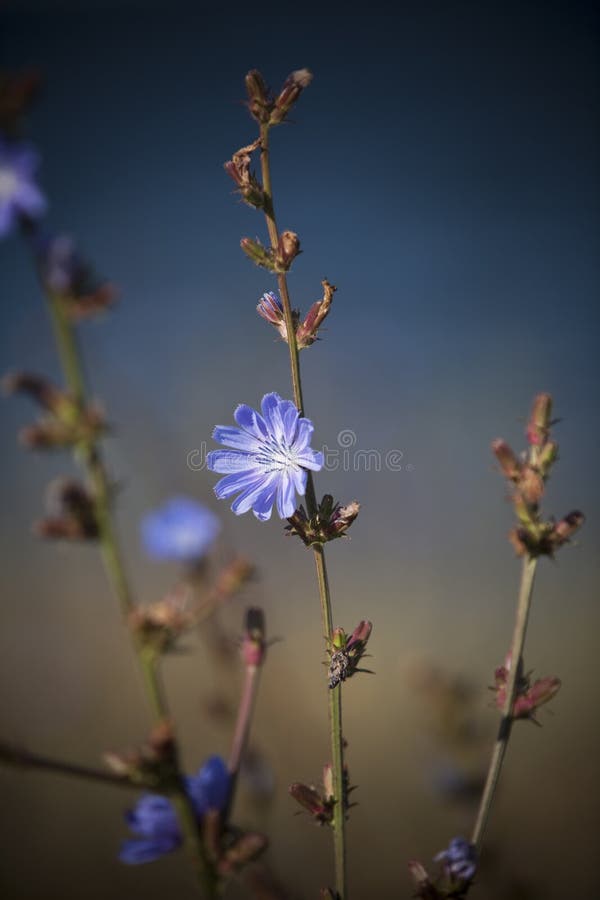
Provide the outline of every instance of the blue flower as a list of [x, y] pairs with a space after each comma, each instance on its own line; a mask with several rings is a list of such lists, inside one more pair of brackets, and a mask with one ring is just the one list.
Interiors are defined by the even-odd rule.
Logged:
[[451, 840], [447, 849], [438, 853], [434, 859], [436, 861], [444, 861], [445, 867], [453, 878], [469, 881], [473, 878], [476, 870], [477, 855], [475, 846], [462, 837], [456, 837]]
[[41, 217], [46, 209], [46, 200], [33, 179], [39, 164], [39, 157], [35, 150], [28, 145], [8, 143], [0, 140], [0, 238], [8, 234], [15, 225], [21, 215], [34, 219]]
[[[174, 808], [168, 798], [155, 794], [145, 794], [138, 802], [135, 808], [127, 812], [126, 820], [132, 832], [139, 837], [123, 842], [119, 856], [120, 861], [129, 864], [138, 864], [152, 861], [178, 848], [182, 842], [182, 837]], [[218, 756], [211, 756], [195, 776], [186, 778], [186, 788], [199, 821], [211, 809], [222, 811], [227, 803], [230, 783], [228, 770], [223, 760]]]
[[218, 518], [211, 510], [186, 497], [173, 497], [160, 508], [146, 515], [142, 521], [141, 528], [142, 541], [147, 553], [156, 559], [184, 562], [194, 562], [200, 560], [206, 553], [219, 533], [221, 526]]
[[323, 453], [312, 450], [309, 446], [314, 427], [308, 419], [299, 417], [299, 411], [291, 401], [283, 400], [276, 392], [263, 396], [261, 407], [262, 415], [247, 405], [238, 406], [233, 416], [239, 427], [217, 426], [212, 434], [214, 439], [232, 450], [219, 450], [208, 453], [207, 462], [209, 470], [226, 475], [215, 485], [215, 494], [220, 500], [238, 494], [231, 507], [237, 516], [251, 509], [259, 520], [265, 521], [270, 518], [273, 504], [276, 500], [279, 517], [286, 518], [292, 516], [296, 507], [295, 494], [305, 495], [308, 468], [317, 472], [323, 467]]

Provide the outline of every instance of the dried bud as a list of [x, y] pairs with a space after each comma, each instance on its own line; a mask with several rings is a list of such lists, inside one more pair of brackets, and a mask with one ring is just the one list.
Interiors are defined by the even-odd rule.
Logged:
[[180, 586], [168, 594], [160, 601], [145, 606], [137, 605], [129, 615], [129, 626], [141, 645], [152, 652], [165, 653], [173, 649], [179, 637], [193, 626], [196, 620], [195, 615], [187, 609], [190, 595], [189, 589], [184, 586]]
[[498, 461], [504, 475], [509, 479], [516, 482], [521, 474], [522, 466], [515, 454], [508, 444], [503, 439], [497, 439], [492, 442], [492, 450]]
[[315, 788], [299, 783], [294, 783], [289, 788], [289, 792], [296, 801], [307, 810], [319, 825], [327, 824], [331, 823], [333, 816], [333, 800], [322, 797]]
[[554, 547], [559, 547], [568, 542], [576, 531], [582, 526], [585, 520], [585, 516], [579, 511], [573, 511], [562, 519], [554, 526], [550, 535], [550, 541]]
[[39, 273], [46, 290], [56, 298], [60, 299], [67, 314], [76, 321], [94, 316], [105, 311], [114, 304], [118, 294], [116, 287], [104, 279], [98, 277], [91, 266], [80, 255], [73, 239], [67, 235], [60, 234], [49, 237], [44, 237], [38, 242], [37, 253]]
[[298, 535], [307, 547], [317, 543], [324, 543], [345, 536], [357, 516], [360, 509], [360, 504], [354, 501], [344, 506], [334, 502], [333, 496], [326, 493], [323, 497], [316, 514], [309, 518], [302, 504], [288, 520], [289, 524], [285, 530], [288, 535]]
[[371, 671], [357, 667], [365, 653], [366, 648], [372, 629], [372, 623], [366, 620], [362, 620], [349, 637], [342, 628], [336, 628], [333, 632], [329, 650], [330, 660], [328, 675], [329, 679], [329, 687], [333, 688], [350, 677], [357, 672], [369, 672]]
[[47, 504], [50, 515], [34, 524], [34, 531], [39, 537], [74, 540], [94, 539], [98, 537], [98, 524], [96, 515], [94, 498], [90, 495], [84, 486], [72, 479], [58, 479], [51, 483], [48, 489]]
[[109, 751], [104, 754], [104, 760], [107, 765], [115, 774], [123, 776], [135, 784], [143, 784], [148, 787], [153, 786], [170, 785], [177, 776], [175, 735], [172, 723], [167, 720], [161, 720], [154, 728], [145, 743], [137, 749], [124, 752]]
[[219, 872], [224, 875], [240, 869], [250, 862], [256, 859], [259, 855], [265, 851], [268, 845], [268, 839], [264, 835], [254, 832], [247, 832], [236, 839], [233, 844], [229, 846], [219, 861], [218, 866]]
[[546, 442], [550, 426], [552, 423], [551, 419], [552, 407], [552, 399], [550, 395], [545, 393], [541, 393], [535, 397], [530, 417], [526, 428], [527, 439], [530, 444], [536, 446], [541, 446]]
[[277, 272], [284, 273], [288, 271], [293, 261], [300, 252], [300, 241], [297, 234], [291, 231], [283, 231], [279, 237], [276, 258]]
[[255, 208], [262, 208], [264, 204], [264, 191], [254, 174], [250, 171], [251, 155], [260, 145], [260, 138], [250, 145], [242, 148], [233, 155], [232, 159], [224, 164], [224, 168], [237, 185], [239, 193], [247, 204]]
[[249, 238], [243, 238], [240, 243], [241, 248], [248, 257], [253, 262], [258, 266], [264, 268], [269, 271], [274, 272], [279, 271], [278, 263], [275, 261], [273, 251], [264, 247], [258, 240], [253, 240]]
[[42, 408], [65, 420], [72, 420], [76, 414], [76, 407], [71, 396], [57, 387], [44, 377], [31, 373], [21, 372], [7, 374], [2, 380], [2, 387], [5, 393], [9, 394], [22, 393], [26, 394]]
[[409, 872], [414, 881], [417, 892], [415, 896], [424, 900], [441, 900], [443, 895], [438, 892], [431, 881], [427, 872], [421, 863], [416, 860], [411, 860], [408, 864]]
[[306, 69], [301, 69], [293, 72], [289, 75], [284, 84], [278, 97], [276, 98], [274, 107], [270, 115], [269, 124], [274, 125], [280, 124], [285, 118], [298, 99], [303, 90], [309, 85], [312, 80], [312, 73]]
[[254, 577], [256, 570], [254, 566], [249, 561], [242, 557], [237, 557], [219, 572], [214, 586], [214, 590], [220, 601], [224, 601], [236, 593]]
[[[544, 677], [531, 684], [531, 673], [524, 674], [522, 661], [520, 661], [516, 689], [516, 694], [512, 713], [513, 719], [529, 719], [537, 723], [535, 713], [538, 707], [546, 703], [553, 698], [561, 687], [561, 680], [555, 677]], [[500, 711], [504, 709], [507, 697], [506, 691], [511, 665], [511, 654], [508, 653], [503, 666], [498, 667], [495, 671], [495, 702]]]
[[242, 641], [242, 656], [245, 666], [249, 668], [258, 668], [263, 664], [266, 652], [265, 629], [265, 619], [263, 610], [259, 608], [251, 607], [246, 610], [244, 635]]
[[270, 91], [260, 72], [256, 70], [251, 70], [246, 76], [245, 81], [248, 98], [247, 106], [253, 118], [260, 123], [265, 124], [269, 122], [273, 105], [273, 99]]
[[296, 329], [296, 338], [298, 349], [302, 349], [307, 347], [314, 343], [317, 339], [318, 331], [323, 322], [330, 310], [334, 294], [336, 287], [332, 285], [325, 279], [322, 283], [324, 293], [322, 299], [315, 302], [311, 307], [306, 317], [300, 326]]

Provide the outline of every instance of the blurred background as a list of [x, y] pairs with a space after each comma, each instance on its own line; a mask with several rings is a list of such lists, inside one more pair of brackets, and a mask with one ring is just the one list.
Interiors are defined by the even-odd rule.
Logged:
[[[213, 474], [188, 467], [188, 455], [209, 445], [213, 424], [230, 422], [236, 403], [256, 405], [267, 390], [291, 396], [286, 348], [254, 311], [258, 299], [274, 282], [245, 259], [238, 246], [242, 235], [265, 237], [261, 216], [239, 202], [221, 164], [256, 135], [243, 103], [246, 70], [257, 66], [276, 89], [291, 70], [308, 66], [316, 75], [288, 124], [272, 133], [273, 177], [280, 227], [298, 231], [304, 251], [290, 278], [293, 303], [306, 311], [327, 276], [339, 289], [321, 341], [302, 355], [307, 410], [316, 425], [314, 445], [340, 450], [338, 468], [317, 477], [317, 490], [364, 504], [349, 541], [337, 541], [328, 552], [336, 622], [350, 630], [362, 617], [373, 619], [371, 675], [353, 679], [344, 692], [350, 778], [358, 786], [348, 831], [353, 898], [410, 897], [406, 860], [417, 857], [427, 864], [454, 834], [469, 834], [474, 814], [472, 788], [486, 763], [498, 720], [487, 689], [510, 641], [520, 566], [506, 538], [513, 516], [488, 446], [499, 435], [520, 449], [532, 396], [542, 390], [554, 394], [561, 456], [549, 487], [545, 509], [559, 516], [580, 507], [589, 518], [575, 545], [540, 566], [526, 655], [527, 668], [563, 679], [562, 692], [539, 714], [543, 729], [526, 722], [516, 727], [489, 831], [487, 856], [473, 898], [587, 898], [596, 895], [598, 827], [598, 477], [598, 14], [594, 4], [579, 2], [400, 2], [393, 13], [374, 3], [360, 15], [341, 5], [213, 4], [186, 2], [5, 2], [0, 17], [3, 66], [39, 66], [46, 83], [28, 130], [43, 154], [42, 183], [50, 200], [49, 225], [76, 237], [84, 253], [121, 289], [121, 301], [106, 319], [81, 326], [89, 377], [115, 428], [106, 448], [111, 472], [119, 481], [118, 525], [139, 599], [157, 601], [177, 578], [177, 569], [145, 559], [137, 537], [142, 514], [177, 492], [207, 503], [223, 518], [218, 558], [237, 552], [255, 561], [260, 575], [226, 611], [223, 626], [235, 637], [248, 602], [265, 607], [270, 635], [282, 638], [269, 652], [252, 734], [273, 778], [275, 794], [258, 802], [243, 786], [235, 819], [270, 834], [269, 865], [294, 898], [311, 898], [331, 880], [330, 837], [297, 812], [286, 790], [291, 781], [317, 782], [328, 753], [320, 619], [312, 561], [298, 541], [283, 539], [281, 522], [235, 516], [212, 496]], [[95, 548], [42, 543], [30, 534], [50, 478], [73, 471], [68, 456], [24, 452], [14, 437], [34, 412], [24, 400], [2, 404], [1, 734], [43, 753], [97, 765], [104, 750], [139, 745], [149, 722], [130, 649]], [[0, 770], [0, 867], [3, 896], [11, 900], [193, 897], [191, 874], [178, 854], [136, 869], [117, 862], [125, 809], [137, 795], [39, 774]], [[25, 249], [15, 235], [2, 243], [1, 370], [27, 369], [59, 377], [49, 324]], [[229, 731], [206, 712], [206, 697], [241, 674], [216, 670], [201, 638], [187, 640], [190, 653], [167, 659], [166, 677], [190, 772], [212, 752], [227, 754]], [[379, 472], [354, 453], [375, 450], [384, 461]]]

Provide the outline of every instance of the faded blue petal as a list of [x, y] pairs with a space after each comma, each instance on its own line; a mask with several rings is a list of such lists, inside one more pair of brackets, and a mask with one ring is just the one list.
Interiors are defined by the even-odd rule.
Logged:
[[268, 435], [268, 429], [265, 422], [257, 411], [244, 404], [240, 404], [236, 409], [234, 413], [234, 418], [238, 425], [255, 437], [263, 439]]
[[175, 840], [166, 838], [153, 840], [128, 840], [123, 842], [119, 856], [119, 860], [126, 864], [133, 865], [146, 863], [154, 861], [162, 856], [171, 852], [178, 848], [181, 842], [180, 838]]
[[293, 515], [296, 507], [295, 498], [294, 481], [290, 473], [285, 472], [282, 476], [279, 482], [277, 494], [277, 507], [280, 518], [287, 518]]
[[246, 471], [255, 467], [255, 456], [245, 451], [236, 451], [232, 450], [222, 451], [218, 450], [207, 453], [207, 466], [209, 470], [221, 474], [226, 474]]
[[247, 512], [257, 503], [261, 509], [264, 507], [266, 498], [272, 485], [276, 484], [276, 478], [272, 474], [265, 479], [265, 475], [259, 472], [254, 479], [244, 491], [236, 498], [231, 507], [232, 510], [237, 516]]
[[324, 458], [322, 451], [314, 451], [308, 448], [304, 451], [296, 456], [300, 465], [307, 469], [315, 471], [319, 471], [323, 468]]
[[189, 562], [197, 561], [204, 557], [219, 533], [221, 526], [218, 517], [208, 508], [186, 497], [173, 497], [160, 508], [145, 516], [141, 524], [142, 542], [147, 553], [156, 559]]
[[261, 440], [241, 429], [236, 427], [216, 426], [212, 436], [214, 440], [228, 447], [239, 449], [250, 452], [254, 452], [260, 449], [261, 445]]
[[218, 499], [225, 499], [245, 489], [256, 480], [258, 474], [256, 469], [250, 469], [243, 472], [230, 474], [219, 480], [214, 488], [214, 492]]

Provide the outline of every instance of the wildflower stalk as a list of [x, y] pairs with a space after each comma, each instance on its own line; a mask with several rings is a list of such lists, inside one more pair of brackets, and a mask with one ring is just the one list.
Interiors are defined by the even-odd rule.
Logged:
[[482, 797], [471, 839], [479, 854], [494, 799], [514, 720], [513, 711], [517, 693], [518, 681], [522, 666], [522, 658], [527, 626], [532, 598], [534, 581], [538, 559], [529, 555], [523, 559], [520, 587], [511, 650], [511, 661], [506, 691], [506, 696], [497, 738], [493, 751]]
[[[334, 797], [333, 822], [336, 890], [340, 900], [347, 899], [346, 882], [345, 817], [343, 791], [343, 749], [341, 683], [328, 691], [330, 735]], [[280, 272], [277, 277], [285, 318], [294, 401], [301, 415], [305, 415], [298, 350], [286, 274]], [[269, 155], [269, 124], [263, 123], [260, 127], [260, 154], [265, 218], [272, 248], [276, 252], [279, 242], [279, 236], [274, 207]], [[314, 544], [313, 548], [320, 599], [323, 630], [326, 640], [331, 643], [333, 636], [332, 608], [324, 548], [322, 544]], [[306, 499], [309, 517], [318, 511], [312, 473], [308, 471], [306, 493]]]
[[259, 684], [260, 672], [260, 666], [246, 666], [244, 680], [228, 765], [230, 776], [230, 789], [227, 810], [223, 818], [227, 820], [227, 814], [232, 807], [239, 773], [244, 753], [247, 743]]
[[[18, 768], [31, 769], [112, 785], [130, 788], [144, 785], [139, 780], [133, 785], [129, 777], [116, 774], [101, 769], [97, 769], [33, 753], [24, 748], [11, 745], [1, 741], [0, 746], [0, 763]], [[150, 789], [155, 788], [155, 784], [149, 781], [145, 786]]]
[[[93, 489], [94, 507], [98, 530], [98, 537], [109, 582], [117, 598], [125, 621], [135, 607], [113, 525], [111, 510], [110, 485], [98, 445], [92, 438], [80, 443], [77, 449]], [[175, 746], [174, 755], [176, 787], [172, 798], [184, 837], [184, 844], [189, 849], [201, 892], [208, 898], [215, 898], [218, 886], [216, 871], [206, 854], [201, 831], [192, 802], [186, 791], [184, 779], [179, 763], [177, 748]], [[47, 291], [49, 308], [65, 382], [75, 401], [78, 414], [82, 413], [86, 405], [87, 395], [83, 364], [74, 328], [62, 298]], [[159, 676], [157, 654], [148, 652], [134, 637], [133, 644], [144, 679], [145, 691], [154, 716], [159, 721], [169, 718], [167, 706]]]

